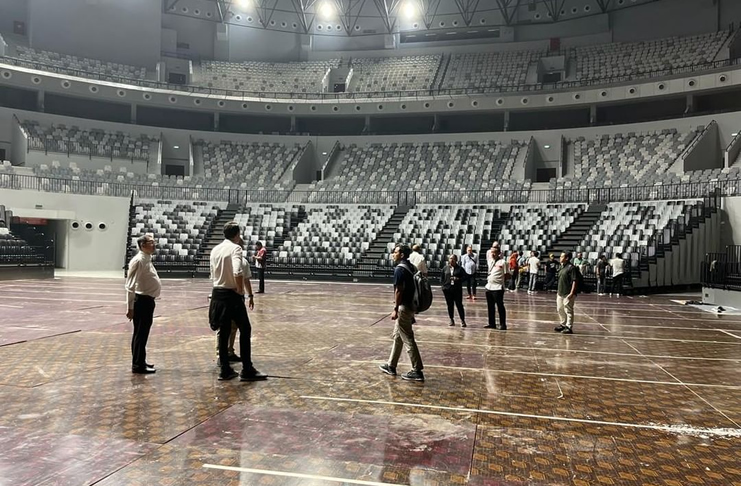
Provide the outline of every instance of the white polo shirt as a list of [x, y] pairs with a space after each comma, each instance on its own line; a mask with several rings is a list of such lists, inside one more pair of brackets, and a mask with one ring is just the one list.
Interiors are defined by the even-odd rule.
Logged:
[[210, 254], [210, 273], [214, 288], [220, 288], [231, 289], [240, 292], [242, 290], [237, 287], [236, 277], [243, 275], [243, 266], [242, 247], [228, 240], [225, 240], [214, 248], [213, 248]]

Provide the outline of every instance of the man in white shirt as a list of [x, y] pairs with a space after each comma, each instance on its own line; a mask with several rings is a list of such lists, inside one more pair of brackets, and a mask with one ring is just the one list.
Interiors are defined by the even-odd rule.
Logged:
[[428, 272], [428, 266], [427, 268], [425, 257], [421, 253], [421, 247], [415, 244], [412, 248], [412, 252], [409, 258], [410, 263], [414, 265], [418, 271], [422, 273], [422, 275], [427, 276]]
[[495, 305], [499, 315], [500, 325], [500, 330], [506, 330], [506, 310], [504, 304], [505, 282], [509, 275], [509, 269], [507, 264], [501, 254], [500, 248], [496, 242], [487, 254], [487, 261], [488, 271], [486, 289], [486, 293], [488, 316], [488, 325], [483, 327], [496, 330], [496, 326]]
[[[251, 359], [251, 327], [244, 302], [245, 294], [242, 247], [243, 242], [241, 237], [239, 225], [235, 222], [225, 223], [223, 231], [225, 240], [210, 252], [210, 267], [213, 284], [212, 296], [209, 309], [209, 319], [212, 330], [220, 330], [218, 346], [220, 370], [219, 380], [231, 380], [239, 375], [230, 367], [228, 352], [228, 344], [233, 320], [240, 331], [240, 353], [243, 366], [240, 376], [240, 381], [254, 381], [267, 379], [267, 375], [260, 373], [253, 367]], [[250, 309], [254, 307], [253, 294], [248, 294]]]
[[161, 284], [157, 272], [152, 262], [152, 255], [155, 251], [155, 243], [151, 235], [143, 235], [137, 239], [137, 245], [140, 251], [128, 264], [128, 271], [125, 283], [127, 306], [126, 318], [133, 321], [134, 330], [131, 344], [132, 358], [132, 372], [136, 374], [151, 374], [156, 372], [153, 366], [146, 363], [146, 346], [153, 321], [153, 315], [155, 308], [155, 300], [161, 293]]
[[[241, 362], [241, 358], [235, 352], [234, 346], [238, 329], [236, 322], [232, 321], [231, 326], [231, 330], [228, 343], [228, 348], [229, 362]], [[245, 289], [247, 295], [253, 295], [251, 283], [252, 274], [248, 260], [243, 258], [242, 266]], [[218, 347], [221, 331], [217, 329], [215, 349], [217, 360], [217, 366], [220, 367], [219, 352], [219, 345]], [[253, 299], [250, 299], [249, 305], [249, 309], [253, 311], [254, 305]]]
[[476, 289], [477, 285], [476, 276], [478, 269], [478, 255], [473, 250], [472, 246], [470, 245], [466, 248], [466, 252], [461, 258], [461, 265], [466, 274], [466, 282], [468, 295], [467, 300], [476, 300]]
[[609, 264], [612, 269], [612, 290], [611, 294], [616, 294], [619, 298], [623, 292], [624, 265], [624, 261], [619, 254], [616, 254], [614, 258], [609, 261]]
[[539, 269], [540, 264], [539, 253], [536, 251], [530, 251], [530, 257], [528, 261], [529, 269], [529, 280], [528, 293], [531, 294], [535, 293], [535, 286]]

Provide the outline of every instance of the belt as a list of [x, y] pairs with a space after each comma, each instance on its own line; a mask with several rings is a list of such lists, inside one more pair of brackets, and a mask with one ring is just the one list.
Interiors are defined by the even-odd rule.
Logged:
[[136, 294], [135, 298], [137, 299], [150, 300], [154, 301], [156, 299], [153, 297], [148, 295], [142, 294]]

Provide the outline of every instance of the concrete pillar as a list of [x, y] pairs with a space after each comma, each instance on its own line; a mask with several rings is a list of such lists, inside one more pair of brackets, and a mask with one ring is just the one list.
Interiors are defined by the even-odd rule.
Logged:
[[509, 130], [510, 116], [510, 111], [508, 110], [504, 112], [504, 130], [505, 132]]
[[688, 94], [686, 98], [686, 108], [685, 113], [693, 113], [695, 110], [695, 98], [694, 94]]
[[37, 92], [37, 110], [42, 113], [45, 112], [45, 91], [41, 90]]
[[290, 123], [290, 131], [291, 133], [295, 133], [296, 131], [296, 116], [291, 116]]
[[220, 130], [220, 114], [219, 112], [215, 112], [214, 114], [213, 125], [213, 130], [217, 132]]
[[592, 126], [596, 125], [597, 121], [597, 105], [592, 104], [594, 105], [590, 105], [590, 126]]
[[138, 105], [132, 102], [131, 107], [130, 118], [131, 124], [137, 124], [137, 109]]

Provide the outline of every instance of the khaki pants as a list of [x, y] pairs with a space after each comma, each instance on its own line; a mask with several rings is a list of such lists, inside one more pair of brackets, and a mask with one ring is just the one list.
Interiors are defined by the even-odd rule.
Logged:
[[559, 295], [557, 297], [557, 309], [559, 317], [560, 325], [564, 326], [570, 329], [572, 328], [574, 321], [574, 311], [575, 297], [568, 299]]
[[[236, 335], [238, 328], [236, 322], [232, 321], [231, 324], [231, 331], [229, 339], [228, 352], [229, 356], [235, 355], [234, 344], [236, 339]], [[218, 330], [216, 334], [216, 354], [217, 360], [219, 357], [219, 351], [218, 346], [221, 330]]]
[[414, 336], [414, 332], [412, 326], [412, 321], [414, 314], [411, 310], [407, 310], [404, 306], [399, 306], [398, 315], [392, 336], [393, 342], [392, 349], [388, 363], [391, 367], [396, 368], [404, 345], [406, 345], [408, 354], [410, 358], [413, 370], [420, 371], [423, 369], [423, 365]]

